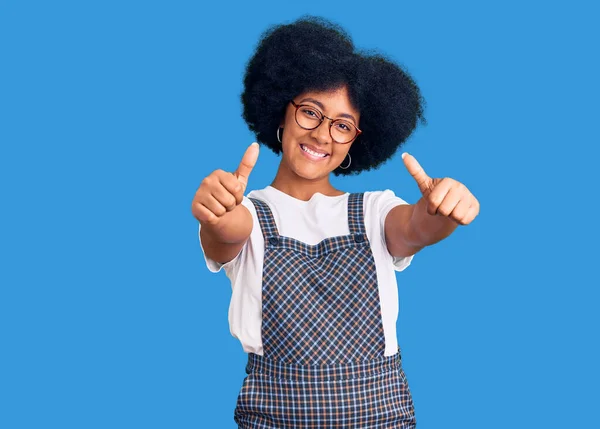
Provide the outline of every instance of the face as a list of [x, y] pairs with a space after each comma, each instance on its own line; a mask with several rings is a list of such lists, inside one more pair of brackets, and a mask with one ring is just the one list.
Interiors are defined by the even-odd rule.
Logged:
[[[330, 120], [326, 118], [316, 129], [307, 130], [299, 126], [295, 118], [296, 108], [292, 103], [288, 103], [284, 120], [281, 124], [282, 129], [282, 147], [283, 153], [282, 164], [297, 175], [305, 179], [316, 180], [326, 177], [341, 164], [347, 165], [348, 161], [346, 156], [353, 142], [342, 144], [334, 142], [330, 133]], [[351, 106], [346, 87], [328, 92], [306, 92], [295, 97], [294, 102], [298, 105], [302, 104], [310, 106], [330, 118], [343, 120], [350, 123], [359, 128], [360, 113]]]

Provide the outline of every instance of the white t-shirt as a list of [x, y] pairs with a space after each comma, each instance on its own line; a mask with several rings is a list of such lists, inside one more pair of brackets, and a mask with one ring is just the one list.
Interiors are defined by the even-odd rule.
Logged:
[[[313, 246], [326, 238], [349, 234], [348, 219], [348, 193], [338, 196], [327, 196], [316, 192], [309, 201], [299, 200], [268, 185], [265, 189], [251, 191], [242, 203], [251, 213], [254, 221], [251, 235], [237, 256], [226, 264], [221, 264], [204, 256], [208, 269], [216, 273], [223, 268], [232, 285], [232, 295], [229, 308], [229, 324], [231, 334], [241, 342], [244, 351], [263, 355], [261, 332], [262, 317], [262, 277], [264, 253], [264, 239], [254, 205], [249, 197], [264, 201], [270, 208], [280, 235], [290, 237]], [[392, 257], [387, 249], [384, 229], [385, 219], [390, 210], [399, 204], [408, 204], [397, 196], [390, 190], [365, 192], [363, 205], [366, 233], [371, 246], [376, 268], [385, 341], [385, 356], [391, 356], [397, 352], [396, 324], [398, 313], [398, 294], [396, 278], [394, 271], [402, 271], [410, 264], [413, 257], [397, 258]]]

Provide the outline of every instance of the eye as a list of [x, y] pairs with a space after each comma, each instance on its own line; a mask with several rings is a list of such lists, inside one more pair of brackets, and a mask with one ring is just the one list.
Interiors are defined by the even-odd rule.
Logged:
[[320, 116], [319, 112], [314, 109], [308, 108], [309, 107], [304, 107], [303, 106], [302, 111], [306, 116], [313, 118], [320, 118]]
[[337, 121], [335, 124], [336, 128], [343, 132], [350, 132], [352, 129], [352, 125], [342, 121]]

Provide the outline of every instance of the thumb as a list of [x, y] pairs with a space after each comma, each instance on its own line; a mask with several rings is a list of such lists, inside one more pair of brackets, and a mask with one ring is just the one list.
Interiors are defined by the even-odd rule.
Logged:
[[259, 153], [259, 145], [255, 142], [250, 145], [247, 149], [237, 169], [234, 174], [238, 179], [238, 181], [242, 184], [244, 192], [248, 182], [248, 178], [257, 161]]
[[424, 170], [418, 162], [415, 157], [407, 153], [403, 153], [402, 158], [406, 167], [408, 171], [416, 181], [422, 194], [424, 194], [430, 190], [433, 182], [431, 178], [426, 174]]

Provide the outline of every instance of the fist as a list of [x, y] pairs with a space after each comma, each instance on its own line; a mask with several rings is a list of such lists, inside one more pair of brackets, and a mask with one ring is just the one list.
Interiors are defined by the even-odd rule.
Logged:
[[216, 170], [203, 179], [196, 193], [192, 202], [192, 213], [199, 222], [206, 224], [217, 225], [226, 213], [233, 211], [238, 205], [242, 203], [244, 193], [247, 186], [249, 176], [256, 163], [259, 152], [259, 147], [257, 143], [253, 143], [246, 151], [238, 167], [235, 172], [228, 172], [221, 170]]
[[472, 222], [479, 212], [479, 202], [464, 184], [450, 178], [432, 178], [428, 176], [415, 158], [411, 155], [406, 153], [402, 156], [405, 166], [417, 183], [425, 201], [428, 215], [437, 215], [447, 217], [461, 225], [466, 225]]

